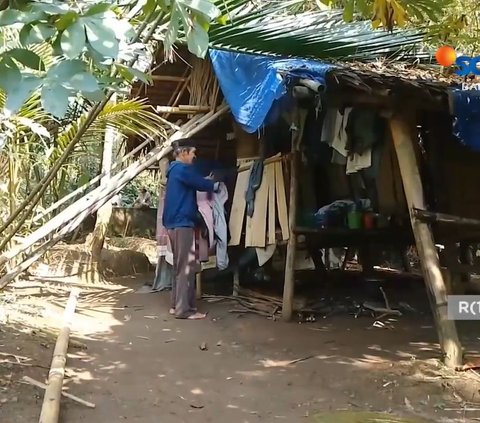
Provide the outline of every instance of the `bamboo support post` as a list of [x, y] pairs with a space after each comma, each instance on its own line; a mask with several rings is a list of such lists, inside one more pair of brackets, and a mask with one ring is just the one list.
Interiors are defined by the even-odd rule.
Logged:
[[202, 297], [202, 277], [201, 272], [198, 272], [196, 275], [196, 297], [197, 299], [201, 299]]
[[298, 163], [297, 140], [299, 129], [292, 131], [290, 184], [289, 208], [288, 212], [289, 230], [290, 234], [287, 245], [285, 268], [284, 287], [283, 296], [282, 317], [284, 321], [290, 321], [293, 313], [295, 274], [294, 270], [297, 242], [297, 238], [295, 231], [297, 212], [298, 180]]
[[431, 230], [427, 223], [423, 222], [416, 217], [414, 212], [415, 208], [423, 210], [427, 208], [425, 202], [423, 188], [414, 148], [412, 132], [415, 128], [404, 117], [396, 116], [390, 119], [390, 126], [405, 193], [410, 213], [411, 223], [430, 300], [445, 364], [452, 369], [462, 365], [462, 349], [454, 321], [448, 319], [447, 298], [447, 292], [439, 261], [438, 255]]
[[234, 296], [238, 296], [240, 291], [240, 280], [239, 269], [237, 269], [234, 271], [233, 278], [233, 291], [232, 295]]
[[63, 326], [58, 336], [54, 351], [48, 378], [48, 384], [45, 393], [39, 423], [58, 423], [60, 407], [60, 400], [62, 393], [63, 382], [65, 371], [66, 358], [72, 321], [74, 315], [79, 293], [79, 288], [74, 288], [71, 292], [64, 312], [63, 321]]

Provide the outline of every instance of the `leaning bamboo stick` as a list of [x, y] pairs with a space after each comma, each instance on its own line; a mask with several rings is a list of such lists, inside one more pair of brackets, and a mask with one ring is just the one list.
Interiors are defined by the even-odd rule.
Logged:
[[79, 293], [79, 288], [73, 288], [71, 292], [64, 312], [63, 321], [63, 325], [56, 342], [51, 367], [49, 372], [48, 383], [45, 393], [40, 416], [39, 423], [57, 423], [59, 418], [60, 402], [65, 371], [66, 358], [72, 321], [74, 315]]
[[[95, 404], [82, 399], [74, 395], [64, 391], [62, 391], [61, 394], [63, 396], [81, 404], [84, 405], [89, 408], [95, 408], [96, 406]], [[27, 383], [45, 390], [48, 388], [48, 385], [27, 376], [24, 376], [22, 379]]]
[[[156, 147], [149, 153], [110, 179], [109, 184], [103, 187], [99, 187], [89, 193], [69, 206], [40, 228], [24, 239], [22, 244], [14, 247], [4, 253], [0, 258], [0, 265], [7, 263], [39, 241], [46, 237], [68, 222], [67, 229], [67, 233], [76, 228], [81, 222], [85, 218], [91, 213], [95, 211], [116, 194], [130, 181], [140, 173], [171, 152], [171, 144], [174, 140], [193, 135], [207, 126], [228, 110], [228, 106], [225, 105], [215, 113], [211, 112], [205, 115], [203, 118], [196, 120], [195, 124], [186, 125], [189, 129], [185, 131], [178, 131], [168, 140], [162, 146]], [[0, 283], [4, 286], [12, 280], [11, 276], [12, 272], [8, 272], [0, 281]], [[55, 241], [53, 245], [59, 241], [66, 233], [62, 233]], [[32, 255], [28, 255], [24, 260], [30, 260]]]

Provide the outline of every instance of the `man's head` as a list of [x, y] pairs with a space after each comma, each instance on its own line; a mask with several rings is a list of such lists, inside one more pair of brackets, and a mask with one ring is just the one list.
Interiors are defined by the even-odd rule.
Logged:
[[192, 164], [196, 157], [196, 149], [194, 145], [193, 140], [189, 139], [182, 139], [174, 142], [173, 147], [173, 153], [176, 160], [186, 164]]
[[147, 189], [144, 187], [142, 187], [141, 190], [142, 193], [145, 194], [147, 193]]

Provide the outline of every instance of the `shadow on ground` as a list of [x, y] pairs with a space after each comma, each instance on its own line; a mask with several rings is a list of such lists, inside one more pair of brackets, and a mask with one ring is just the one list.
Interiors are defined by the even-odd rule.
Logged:
[[[68, 399], [63, 398], [61, 421], [70, 423], [85, 422], [98, 423], [127, 421], [145, 423], [211, 422], [216, 423], [289, 422], [366, 423], [370, 420], [339, 420], [328, 419], [318, 413], [346, 411], [378, 412], [436, 422], [469, 422], [480, 413], [465, 411], [465, 398], [461, 399], [458, 392], [468, 392], [470, 402], [480, 402], [473, 376], [449, 374], [438, 365], [438, 345], [429, 314], [414, 314], [398, 318], [391, 329], [376, 328], [370, 317], [335, 316], [312, 323], [287, 323], [274, 322], [258, 316], [229, 314], [230, 303], [200, 304], [209, 310], [208, 319], [198, 322], [175, 320], [168, 315], [169, 294], [136, 294], [146, 279], [124, 278], [100, 287], [86, 287], [82, 291], [73, 329], [74, 346], [69, 349], [65, 387], [70, 392], [97, 405], [95, 409], [89, 409]], [[37, 422], [43, 394], [40, 389], [20, 383], [24, 374], [43, 382], [47, 374], [55, 339], [55, 331], [44, 329], [55, 327], [61, 315], [68, 293], [68, 287], [34, 280], [9, 291], [17, 300], [0, 332], [0, 359], [5, 359], [0, 370], [0, 422]], [[464, 325], [461, 329], [464, 345], [474, 351], [478, 346], [478, 326]], [[24, 314], [27, 307], [39, 313]]]

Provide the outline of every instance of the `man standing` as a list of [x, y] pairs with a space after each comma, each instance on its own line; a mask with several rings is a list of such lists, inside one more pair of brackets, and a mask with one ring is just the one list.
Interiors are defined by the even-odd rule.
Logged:
[[196, 199], [196, 191], [213, 192], [218, 188], [218, 184], [200, 175], [193, 169], [192, 164], [196, 157], [196, 149], [191, 139], [182, 139], [174, 142], [173, 147], [175, 160], [170, 165], [167, 171], [167, 181], [163, 217], [163, 225], [167, 229], [173, 255], [174, 279], [172, 289], [172, 308], [170, 312], [178, 318], [195, 320], [205, 318], [206, 314], [198, 313], [195, 306], [195, 273], [197, 268], [195, 249], [195, 228], [198, 224], [198, 211]]

